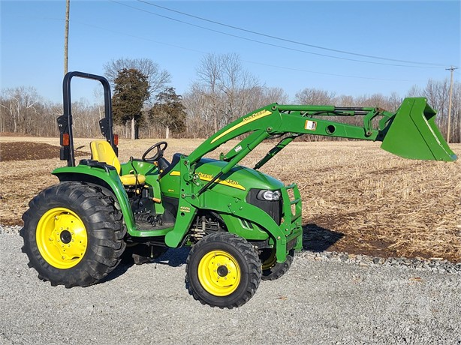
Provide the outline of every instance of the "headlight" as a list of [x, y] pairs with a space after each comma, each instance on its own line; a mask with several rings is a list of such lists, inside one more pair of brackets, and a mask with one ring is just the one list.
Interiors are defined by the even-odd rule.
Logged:
[[261, 200], [272, 201], [276, 201], [280, 200], [281, 195], [280, 191], [262, 190], [258, 193], [257, 198]]

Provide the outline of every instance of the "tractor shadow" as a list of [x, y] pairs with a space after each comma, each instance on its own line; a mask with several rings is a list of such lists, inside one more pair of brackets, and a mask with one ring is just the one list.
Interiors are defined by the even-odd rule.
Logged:
[[167, 265], [173, 267], [178, 267], [186, 264], [187, 258], [191, 249], [190, 247], [180, 247], [182, 248], [170, 249], [169, 249], [163, 254], [158, 258], [153, 261], [153, 263]]
[[343, 233], [333, 231], [319, 226], [313, 223], [303, 225], [303, 251], [321, 252], [325, 251], [336, 243], [345, 236]]
[[[167, 265], [173, 267], [178, 267], [183, 265], [186, 263], [187, 259], [190, 249], [189, 247], [182, 247], [184, 248], [169, 249], [164, 253], [157, 258], [149, 260], [138, 265], [142, 265], [149, 264], [154, 264]], [[121, 261], [119, 265], [105, 278], [99, 283], [107, 282], [113, 280], [127, 272], [132, 266], [136, 265], [133, 256], [133, 251], [128, 249], [123, 253]]]
[[[345, 236], [343, 233], [333, 231], [319, 226], [313, 223], [303, 225], [303, 251], [321, 252], [325, 251]], [[177, 267], [185, 265], [190, 251], [190, 247], [181, 247], [183, 248], [169, 249], [157, 258], [141, 264], [154, 264], [167, 265], [173, 267]], [[127, 249], [122, 256], [122, 260], [115, 270], [110, 273], [101, 283], [113, 280], [127, 272], [135, 263], [132, 250]]]

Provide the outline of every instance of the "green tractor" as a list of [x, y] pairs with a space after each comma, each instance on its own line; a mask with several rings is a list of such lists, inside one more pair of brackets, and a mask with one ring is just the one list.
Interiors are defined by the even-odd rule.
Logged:
[[[160, 142], [148, 148], [140, 159], [131, 158], [123, 164], [118, 159], [117, 137], [113, 133], [110, 86], [105, 77], [79, 72], [70, 72], [64, 78], [63, 87], [64, 114], [57, 119], [60, 132], [60, 158], [67, 161], [67, 166], [55, 169], [52, 173], [59, 179], [59, 183], [44, 190], [30, 201], [29, 208], [23, 215], [24, 226], [20, 233], [24, 240], [23, 252], [29, 256], [29, 265], [38, 271], [38, 277], [54, 286], [88, 286], [99, 282], [117, 267], [126, 248], [133, 248], [135, 262], [140, 263], [156, 258], [168, 248], [191, 247], [186, 264], [186, 285], [191, 295], [202, 303], [223, 308], [240, 307], [254, 295], [261, 281], [280, 278], [290, 267], [296, 251], [302, 249], [302, 210], [300, 192], [296, 184], [287, 185], [257, 170], [297, 137], [308, 134], [376, 141], [382, 141], [382, 148], [400, 156], [413, 159], [453, 161], [457, 158], [445, 142], [434, 122], [435, 112], [423, 98], [406, 98], [395, 114], [376, 108], [271, 104], [241, 117], [206, 140], [189, 155], [175, 153], [170, 163], [163, 156], [168, 143]], [[90, 142], [91, 158], [80, 160], [76, 166], [73, 140], [70, 85], [73, 76], [99, 81], [104, 88], [105, 116], [100, 122], [101, 132], [105, 139]], [[251, 169], [237, 164], [264, 140], [277, 137], [281, 140]], [[234, 138], [240, 138], [230, 151], [221, 154], [218, 160], [203, 157], [207, 154]], [[363, 116], [363, 126], [355, 126], [328, 120], [328, 116]]]

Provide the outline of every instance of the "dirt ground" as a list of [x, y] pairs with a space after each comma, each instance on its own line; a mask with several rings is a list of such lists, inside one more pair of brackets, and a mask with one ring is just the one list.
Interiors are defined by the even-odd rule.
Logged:
[[[398, 256], [439, 259], [445, 259], [455, 262], [461, 262], [461, 169], [459, 161], [454, 163], [413, 161], [396, 157], [380, 149], [378, 143], [348, 142], [293, 143], [260, 170], [269, 174], [288, 184], [294, 182], [298, 184], [303, 199], [304, 249], [319, 251], [326, 250], [385, 257]], [[0, 179], [1, 183], [0, 200], [0, 225], [22, 225], [21, 216], [27, 208], [28, 201], [45, 188], [58, 182], [50, 172], [66, 163], [59, 160], [59, 138], [16, 137], [2, 134], [0, 138]], [[145, 150], [158, 140], [144, 139], [133, 141], [122, 139], [119, 146], [120, 160], [125, 161], [131, 156], [140, 157]], [[189, 154], [202, 140], [173, 140], [169, 141], [166, 158], [170, 158], [174, 152]], [[268, 143], [259, 146], [251, 157], [245, 158], [241, 165], [251, 166], [275, 144]], [[89, 139], [75, 139], [77, 157], [89, 157]], [[461, 157], [461, 144], [450, 144], [456, 154]], [[220, 152], [215, 152], [210, 156], [216, 158]]]
[[[44, 143], [28, 142], [14, 142], [8, 143], [1, 144], [0, 151], [0, 161], [4, 162], [19, 161], [30, 161], [48, 159], [59, 158], [59, 150], [56, 146]], [[83, 156], [88, 153], [77, 151], [76, 157]]]

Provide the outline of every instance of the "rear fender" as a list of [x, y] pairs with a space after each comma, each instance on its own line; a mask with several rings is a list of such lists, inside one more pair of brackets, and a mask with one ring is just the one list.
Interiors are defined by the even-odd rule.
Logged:
[[84, 165], [79, 165], [75, 167], [63, 167], [55, 169], [52, 173], [53, 175], [57, 176], [60, 181], [79, 181], [91, 183], [105, 187], [112, 191], [119, 204], [127, 230], [130, 235], [136, 232], [135, 222], [128, 198], [128, 196], [121, 182], [118, 174], [115, 169], [108, 166], [107, 169], [96, 168]]

